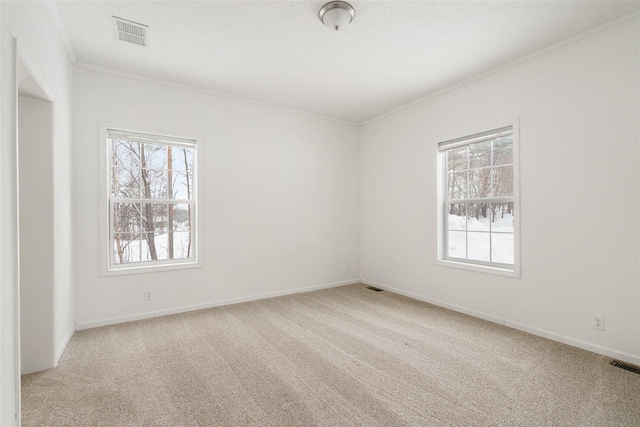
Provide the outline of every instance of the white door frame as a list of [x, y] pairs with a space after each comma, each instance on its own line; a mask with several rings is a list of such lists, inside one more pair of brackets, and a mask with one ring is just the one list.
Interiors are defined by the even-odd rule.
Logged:
[[[14, 270], [14, 359], [15, 381], [15, 421], [17, 426], [21, 426], [21, 363], [20, 340], [20, 237], [19, 228], [20, 224], [19, 195], [19, 149], [18, 124], [18, 92], [19, 88], [18, 73], [18, 63], [22, 63], [40, 87], [51, 104], [51, 125], [52, 163], [55, 143], [55, 125], [56, 97], [28, 54], [20, 44], [18, 38], [13, 35], [12, 40], [13, 49], [12, 62], [12, 147], [13, 175], [13, 206]], [[56, 350], [55, 329], [55, 249], [53, 254], [52, 320], [53, 329], [52, 366], [57, 365]], [[52, 214], [53, 244], [54, 250], [56, 238], [55, 218]], [[55, 197], [52, 198], [52, 212], [54, 212]], [[53, 196], [53, 176], [51, 176], [52, 197]], [[51, 170], [55, 170], [54, 162]]]

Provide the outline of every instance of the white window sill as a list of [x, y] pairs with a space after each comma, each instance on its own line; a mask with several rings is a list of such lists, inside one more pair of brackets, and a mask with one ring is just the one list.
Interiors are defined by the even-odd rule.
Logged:
[[129, 267], [114, 268], [103, 272], [101, 276], [114, 276], [136, 274], [160, 272], [178, 270], [199, 268], [202, 266], [196, 261], [191, 262], [186, 262], [162, 264], [133, 266]]
[[459, 269], [477, 272], [481, 273], [497, 275], [515, 278], [520, 278], [520, 274], [517, 268], [511, 269], [467, 263], [449, 260], [442, 259], [435, 262], [436, 265], [444, 267]]

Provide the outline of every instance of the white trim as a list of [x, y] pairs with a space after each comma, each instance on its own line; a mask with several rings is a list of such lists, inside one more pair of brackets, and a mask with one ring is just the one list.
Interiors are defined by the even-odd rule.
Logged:
[[504, 323], [504, 319], [500, 317], [478, 311], [446, 302], [425, 297], [377, 282], [366, 279], [361, 279], [362, 283], [392, 292], [401, 295], [431, 304], [465, 314], [491, 322], [503, 325]]
[[116, 76], [124, 78], [146, 82], [153, 84], [171, 87], [178, 89], [207, 95], [234, 101], [246, 103], [287, 112], [330, 121], [357, 127], [360, 127], [360, 123], [306, 111], [243, 97], [220, 92], [177, 82], [124, 71], [118, 70], [96, 65], [80, 62], [76, 62], [75, 67], [82, 69]]
[[521, 225], [522, 217], [521, 213], [520, 158], [521, 137], [520, 132], [520, 119], [518, 116], [512, 124], [513, 128], [513, 200], [515, 213], [514, 218], [514, 264], [513, 277], [520, 278], [521, 276]]
[[152, 263], [151, 261], [142, 263], [132, 263], [134, 266], [120, 267], [114, 267], [105, 271], [103, 271], [102, 276], [106, 277], [113, 276], [137, 274], [149, 273], [179, 270], [201, 268], [201, 265], [197, 262], [188, 259], [186, 262], [160, 263]]
[[13, 190], [13, 217], [14, 259], [14, 370], [14, 402], [15, 406], [14, 411], [14, 418], [17, 426], [21, 426], [21, 372], [20, 333], [20, 241], [19, 227], [20, 225], [19, 216], [19, 150], [18, 146], [19, 142], [18, 133], [18, 88], [19, 84], [17, 74], [20, 48], [18, 44], [18, 39], [14, 36], [12, 42], [12, 116], [11, 124], [12, 128]]
[[46, 2], [51, 16], [55, 26], [68, 57], [71, 65], [77, 64], [77, 58], [70, 38], [56, 2], [56, 1], [51, 0]]
[[499, 275], [508, 277], [519, 278], [519, 275], [512, 269], [495, 267], [497, 266], [476, 264], [472, 262], [456, 261], [448, 259], [444, 259], [435, 261], [435, 265], [452, 268], [465, 270], [488, 274]]
[[624, 24], [640, 17], [640, 8], [620, 16], [609, 21], [587, 30], [569, 37], [561, 41], [519, 58], [508, 62], [458, 82], [434, 91], [413, 101], [400, 106], [361, 122], [359, 126], [364, 126], [386, 117], [413, 107], [443, 95], [474, 83], [533, 60], [596, 35], [603, 32]]
[[617, 351], [613, 349], [596, 344], [591, 343], [569, 337], [544, 330], [521, 323], [507, 319], [504, 319], [504, 326], [545, 338], [595, 353], [637, 365], [640, 365], [640, 356], [635, 356], [629, 353]]
[[51, 303], [52, 315], [53, 339], [53, 361], [52, 366], [55, 367], [57, 363], [55, 351], [56, 341], [56, 304], [57, 286], [56, 279], [57, 267], [56, 244], [59, 240], [58, 229], [56, 226], [56, 188], [55, 184], [56, 168], [55, 160], [56, 144], [56, 112], [58, 104], [56, 101], [50, 101], [51, 127], [50, 131], [51, 141], [50, 156], [51, 154], [51, 173], [52, 173], [50, 185], [51, 203], [51, 219], [52, 240], [51, 244], [52, 254], [52, 288], [51, 293], [52, 299]]
[[223, 300], [159, 310], [110, 318], [81, 322], [76, 322], [76, 330], [81, 330], [122, 323], [145, 319], [158, 317], [223, 306], [288, 295], [299, 293], [304, 293], [324, 289], [348, 285], [361, 283], [360, 279], [353, 279], [351, 280], [329, 283], [279, 291], [274, 291], [266, 293], [249, 295], [249, 296], [233, 298]]
[[477, 311], [472, 309], [425, 297], [393, 287], [366, 279], [361, 279], [362, 283], [373, 286], [404, 296], [475, 317], [538, 336], [575, 347], [598, 354], [638, 365], [640, 365], [640, 356], [618, 351], [613, 349], [548, 331], [490, 314]]
[[75, 326], [74, 324], [67, 334], [65, 339], [64, 340], [57, 349], [56, 351], [56, 355], [54, 367], [58, 364], [60, 358], [66, 349], [69, 343], [75, 332]]

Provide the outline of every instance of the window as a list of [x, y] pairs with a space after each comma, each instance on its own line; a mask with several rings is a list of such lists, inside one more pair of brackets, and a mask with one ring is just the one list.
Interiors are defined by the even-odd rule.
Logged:
[[196, 145], [194, 140], [185, 139], [111, 129], [107, 129], [107, 139], [109, 158], [109, 265], [110, 270], [135, 267], [174, 264], [193, 263], [196, 259], [196, 222], [195, 171]]
[[516, 261], [516, 226], [518, 219], [516, 210], [518, 206], [514, 182], [514, 137], [513, 126], [444, 142], [438, 144], [442, 173], [441, 196], [443, 213], [440, 223], [442, 240], [440, 250], [442, 260], [471, 265], [489, 267], [514, 272]]

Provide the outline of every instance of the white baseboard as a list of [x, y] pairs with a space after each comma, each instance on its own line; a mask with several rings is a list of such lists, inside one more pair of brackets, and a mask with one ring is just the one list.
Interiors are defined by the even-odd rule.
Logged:
[[56, 356], [54, 366], [57, 366], [59, 360], [62, 355], [67, 347], [72, 337], [75, 332], [75, 327], [72, 327], [67, 334], [67, 335], [64, 340], [61, 344], [57, 349], [56, 352]]
[[145, 319], [187, 312], [257, 300], [299, 293], [309, 292], [317, 290], [360, 283], [360, 279], [352, 279], [346, 281], [336, 282], [292, 289], [251, 295], [245, 297], [241, 297], [192, 305], [147, 312], [104, 319], [76, 322], [76, 330], [81, 330], [110, 325]]
[[479, 318], [538, 336], [596, 353], [602, 355], [637, 365], [640, 365], [640, 356], [618, 351], [613, 349], [555, 333], [517, 322], [464, 307], [425, 297], [380, 283], [365, 279], [361, 279], [362, 283], [377, 287], [395, 293], [468, 315]]
[[360, 282], [373, 286], [414, 299], [422, 301], [458, 312], [462, 313], [498, 324], [504, 325], [504, 319], [485, 313], [437, 300], [425, 297], [393, 287], [380, 283], [364, 279]]
[[537, 328], [507, 319], [505, 319], [505, 326], [535, 335], [576, 347], [602, 355], [637, 365], [640, 365], [640, 356], [635, 356], [631, 354], [619, 351], [606, 347], [600, 345], [587, 342]]

